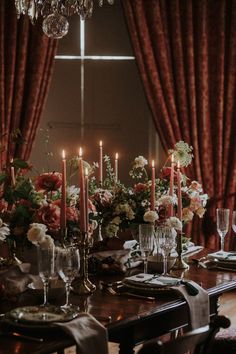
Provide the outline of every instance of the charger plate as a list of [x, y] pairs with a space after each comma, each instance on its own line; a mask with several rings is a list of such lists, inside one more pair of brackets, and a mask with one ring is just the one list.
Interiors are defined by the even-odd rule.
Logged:
[[72, 320], [78, 316], [79, 313], [80, 312], [73, 307], [70, 309], [64, 310], [59, 307], [55, 306], [45, 306], [47, 307], [39, 306], [27, 306], [23, 307], [19, 307], [12, 310], [6, 315], [6, 319], [11, 320], [12, 322], [25, 324], [45, 326], [46, 325], [52, 324], [55, 322], [66, 322]]
[[[138, 274], [138, 275], [126, 278], [122, 282], [124, 286], [128, 289], [133, 292], [140, 293], [148, 295], [148, 294], [152, 295], [169, 294], [173, 293], [172, 294], [176, 293], [172, 286], [175, 286], [180, 284], [180, 279], [175, 278], [158, 276]], [[143, 278], [145, 280], [142, 280], [142, 276]]]

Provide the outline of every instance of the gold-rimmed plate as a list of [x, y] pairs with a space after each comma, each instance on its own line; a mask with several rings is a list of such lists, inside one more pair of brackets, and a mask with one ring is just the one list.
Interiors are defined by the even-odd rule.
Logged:
[[10, 319], [16, 323], [38, 325], [42, 326], [52, 324], [56, 322], [66, 322], [72, 320], [78, 316], [80, 310], [73, 308], [65, 310], [59, 307], [55, 306], [26, 306], [24, 307], [19, 307], [14, 309], [7, 313], [6, 318]]

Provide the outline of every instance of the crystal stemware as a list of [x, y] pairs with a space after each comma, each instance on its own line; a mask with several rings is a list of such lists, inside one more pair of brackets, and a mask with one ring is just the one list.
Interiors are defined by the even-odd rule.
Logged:
[[139, 227], [139, 242], [141, 251], [144, 257], [144, 273], [147, 273], [147, 261], [148, 257], [151, 253], [153, 251], [154, 243], [154, 226], [151, 224], [140, 224]]
[[72, 307], [73, 306], [69, 303], [69, 299], [71, 284], [75, 277], [79, 275], [80, 260], [79, 251], [79, 250], [74, 247], [61, 248], [58, 254], [58, 263], [57, 265], [58, 273], [62, 279], [65, 284], [66, 294], [66, 301], [64, 305], [60, 308], [68, 309]]
[[235, 233], [236, 233], [236, 210], [234, 210], [232, 216], [232, 228]]
[[162, 275], [165, 276], [169, 276], [169, 274], [167, 270], [168, 261], [168, 257], [173, 249], [175, 249], [176, 245], [176, 232], [170, 227], [164, 226], [162, 226], [157, 228], [157, 245], [161, 252], [163, 257], [163, 271]]
[[228, 231], [229, 227], [229, 218], [230, 210], [228, 209], [220, 208], [216, 210], [217, 222], [217, 231], [220, 237], [221, 243], [221, 247], [220, 252], [224, 252], [224, 239]]
[[49, 304], [48, 299], [49, 287], [49, 283], [52, 277], [54, 276], [55, 272], [55, 248], [56, 247], [52, 246], [48, 248], [43, 248], [39, 246], [37, 248], [38, 263], [38, 267], [39, 275], [43, 283], [43, 287], [44, 299], [42, 306], [48, 306]]

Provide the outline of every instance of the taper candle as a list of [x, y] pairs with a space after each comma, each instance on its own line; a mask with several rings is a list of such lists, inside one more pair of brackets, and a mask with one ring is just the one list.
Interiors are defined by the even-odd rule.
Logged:
[[60, 223], [61, 229], [65, 229], [66, 227], [66, 159], [65, 150], [62, 150], [62, 177], [61, 196], [61, 208]]
[[180, 167], [180, 163], [178, 160], [177, 167], [177, 187], [178, 203], [178, 217], [181, 222], [182, 222], [182, 199], [181, 182], [181, 176]]
[[99, 181], [101, 185], [103, 182], [103, 143], [101, 140], [99, 143]]
[[118, 182], [118, 160], [119, 156], [117, 152], [115, 155], [115, 167], [114, 171], [115, 175], [115, 182]]
[[[14, 188], [16, 184], [15, 174], [15, 171], [14, 166], [10, 166], [11, 183]], [[11, 164], [13, 163], [13, 159], [12, 158], [10, 162]]]
[[81, 147], [79, 150], [79, 161], [78, 159], [79, 167], [79, 179], [80, 197], [80, 204], [79, 202], [80, 208], [80, 231], [82, 232], [86, 232], [86, 221], [85, 202], [85, 183], [84, 179], [83, 162], [83, 151]]
[[152, 162], [152, 172], [151, 187], [151, 210], [155, 210], [155, 164], [153, 159]]
[[[174, 154], [172, 154], [171, 157], [171, 163], [170, 180], [170, 185], [169, 194], [172, 198], [174, 195], [174, 165], [175, 167], [174, 160]], [[172, 217], [173, 215], [173, 205], [172, 203], [169, 207], [169, 216]]]
[[85, 168], [85, 212], [86, 228], [86, 232], [88, 231], [89, 221], [88, 205], [89, 195], [89, 185], [88, 172], [88, 168]]

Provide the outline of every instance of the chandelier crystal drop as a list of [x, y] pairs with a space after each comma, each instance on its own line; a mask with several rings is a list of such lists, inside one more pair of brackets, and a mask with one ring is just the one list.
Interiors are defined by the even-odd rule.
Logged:
[[[15, 0], [15, 4], [17, 15], [18, 20], [21, 15], [28, 15], [33, 25], [37, 19], [41, 17], [44, 19], [42, 25], [43, 31], [48, 37], [57, 39], [64, 37], [68, 33], [69, 27], [69, 23], [67, 17], [78, 14], [82, 20], [84, 20], [91, 17], [93, 12], [94, 2], [93, 0]], [[113, 5], [114, 0], [106, 0], [107, 4]], [[104, 0], [98, 0], [99, 6], [103, 6]]]

